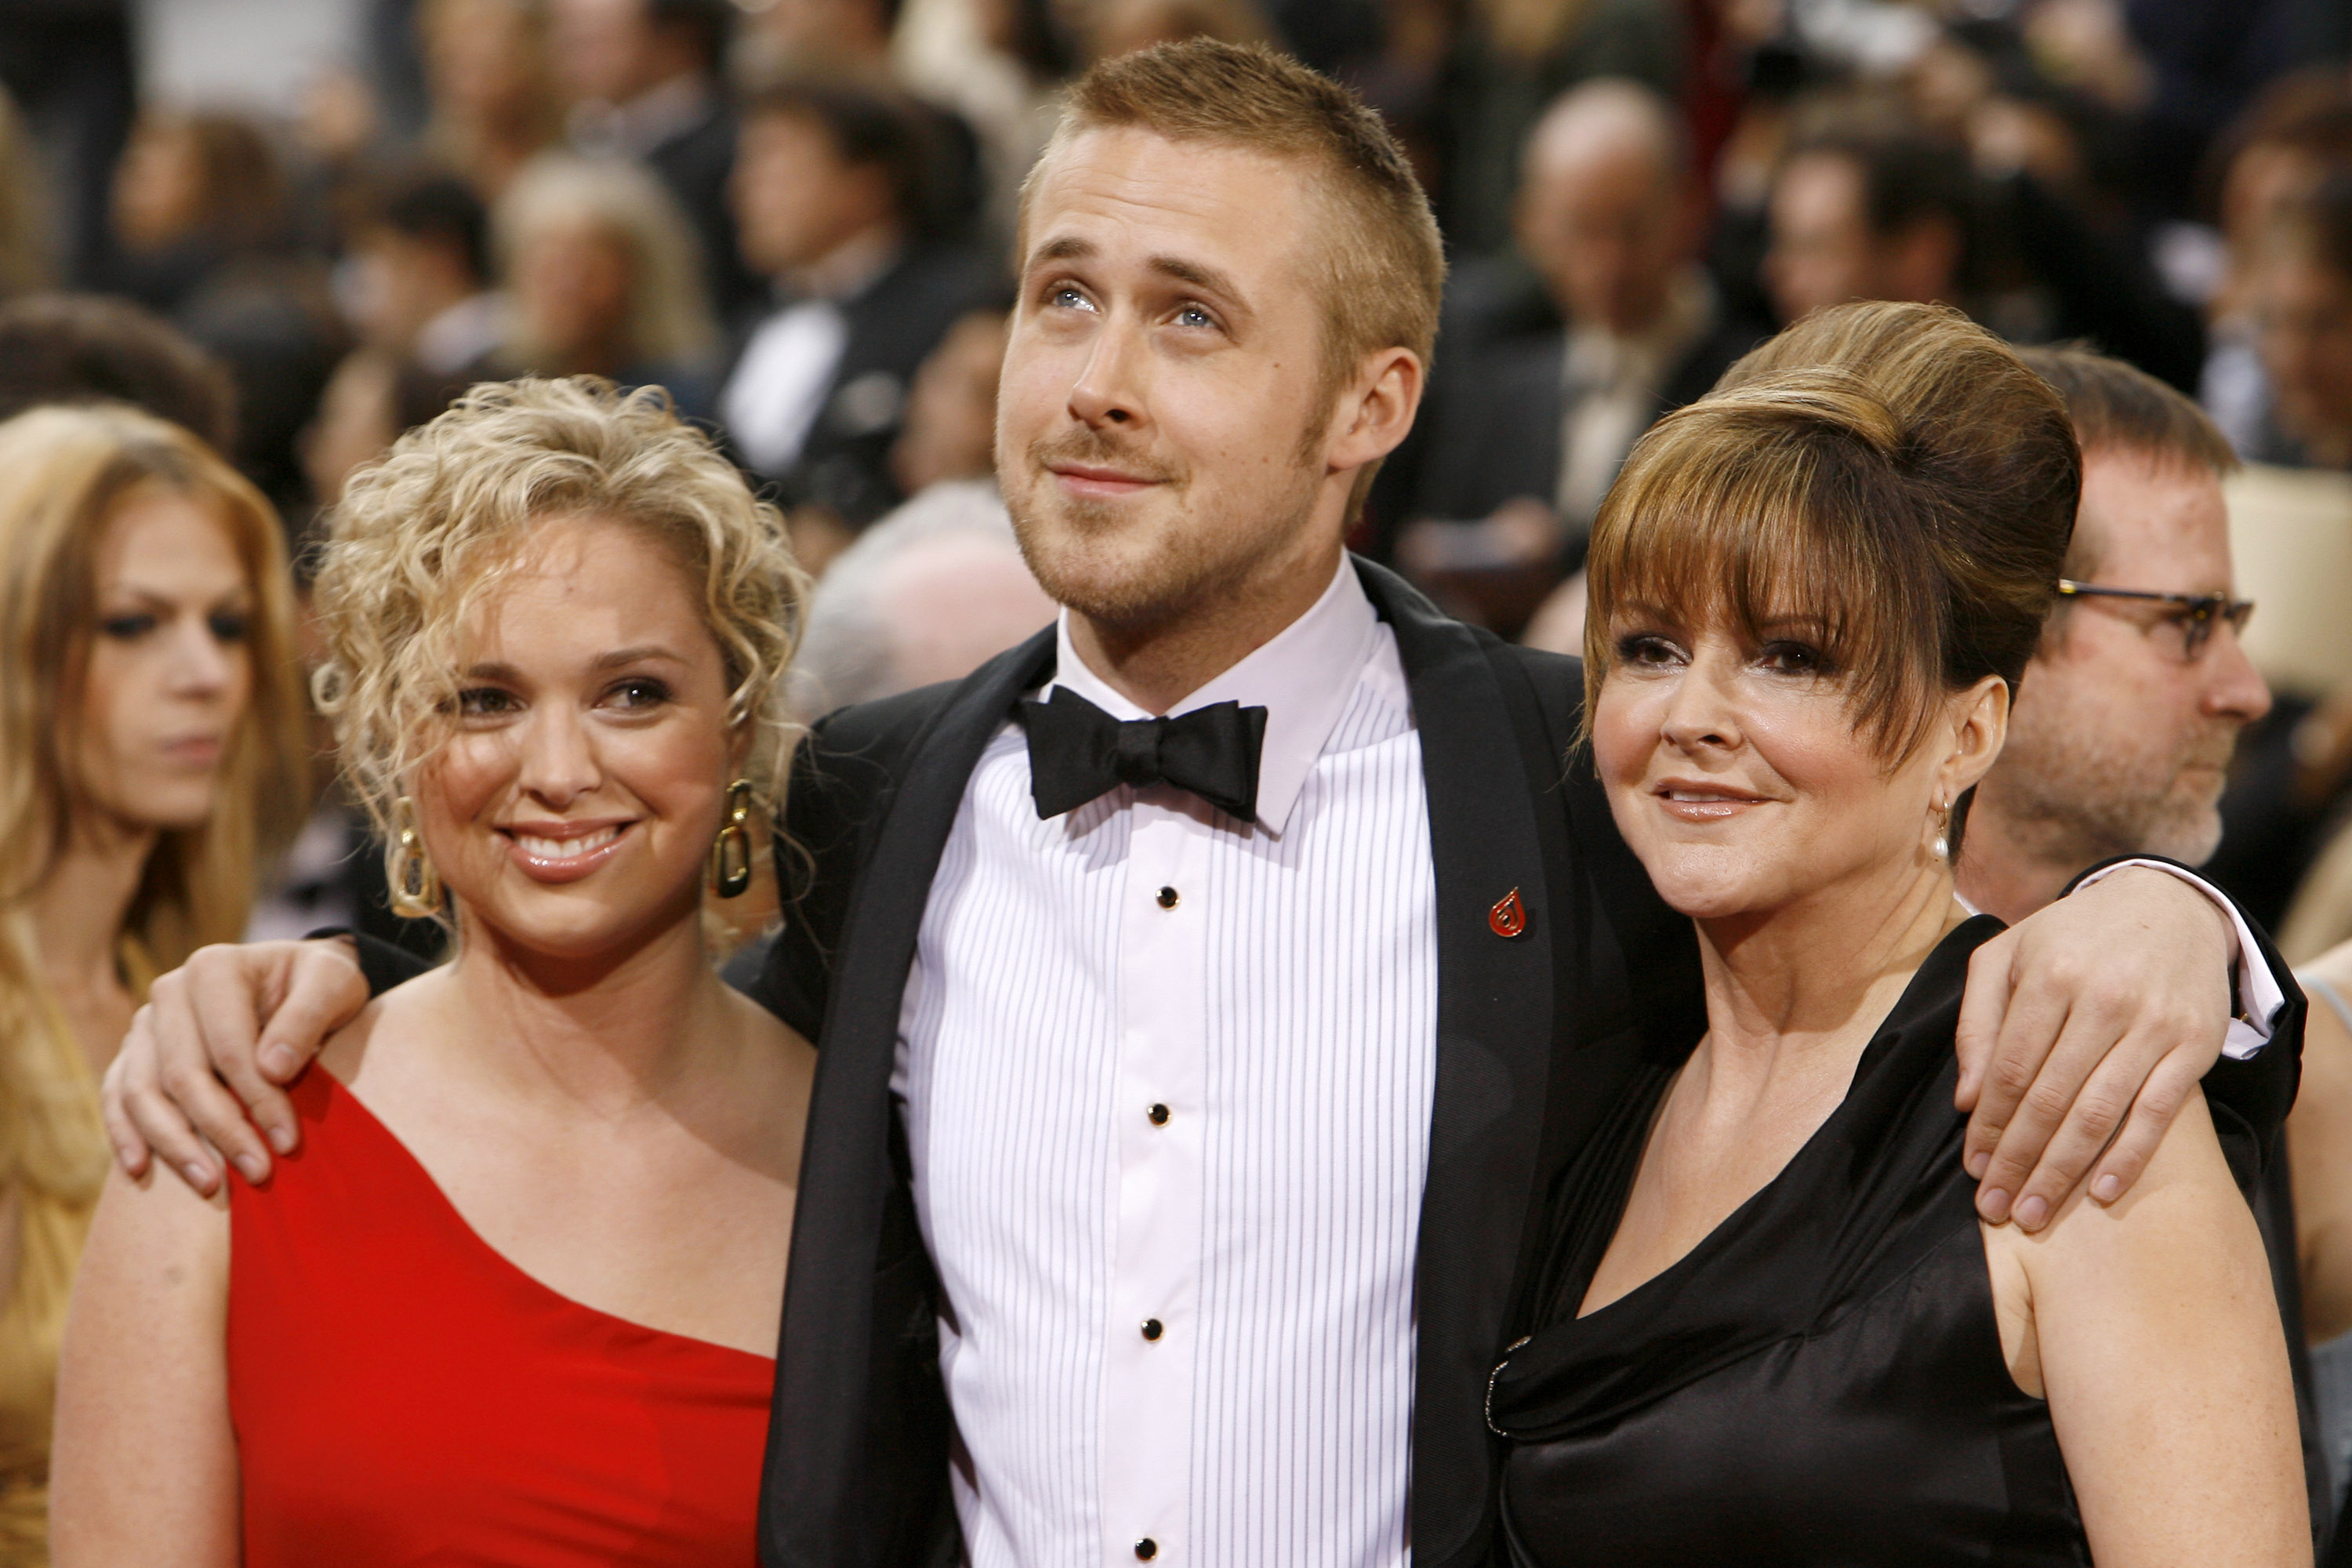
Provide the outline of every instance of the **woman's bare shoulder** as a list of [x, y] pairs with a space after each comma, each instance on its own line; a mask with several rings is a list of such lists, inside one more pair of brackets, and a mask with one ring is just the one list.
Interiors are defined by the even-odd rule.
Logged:
[[2158, 1145], [2141, 1181], [2113, 1204], [2097, 1203], [2079, 1185], [2041, 1232], [2026, 1233], [2011, 1225], [1986, 1227], [1989, 1245], [2010, 1247], [2033, 1275], [2038, 1288], [2062, 1271], [2096, 1279], [2104, 1269], [2129, 1259], [2151, 1263], [2176, 1250], [2199, 1248], [2219, 1230], [2234, 1236], [2252, 1228], [2252, 1212], [2226, 1159], [2202, 1092], [2191, 1092], [2174, 1124]]
[[446, 968], [432, 971], [372, 998], [362, 1011], [331, 1035], [321, 1048], [316, 1064], [347, 1088], [365, 1098], [364, 1082], [372, 1071], [379, 1074], [398, 1065], [407, 1045], [433, 1025], [432, 1020], [446, 984]]
[[[83, 1251], [78, 1289], [104, 1295], [132, 1288], [143, 1292], [165, 1292], [192, 1280], [214, 1279], [225, 1284], [229, 1237], [230, 1184], [244, 1182], [232, 1169], [226, 1182], [206, 1196], [176, 1174], [151, 1164], [140, 1176], [131, 1176], [117, 1163], [109, 1169]], [[108, 1281], [102, 1288], [90, 1284], [94, 1278]]]

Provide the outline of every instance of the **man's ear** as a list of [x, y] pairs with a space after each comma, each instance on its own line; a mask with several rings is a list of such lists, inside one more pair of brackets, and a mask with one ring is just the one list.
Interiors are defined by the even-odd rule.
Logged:
[[1420, 357], [1409, 349], [1397, 345], [1368, 355], [1357, 377], [1341, 395], [1326, 447], [1326, 463], [1334, 471], [1352, 470], [1384, 458], [1403, 441], [1411, 429], [1423, 393], [1425, 374]]

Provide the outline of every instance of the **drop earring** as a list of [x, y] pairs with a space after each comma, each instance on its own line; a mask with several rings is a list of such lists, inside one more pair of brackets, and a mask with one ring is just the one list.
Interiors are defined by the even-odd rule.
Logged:
[[403, 795], [394, 801], [394, 837], [387, 847], [387, 878], [392, 911], [406, 920], [432, 919], [439, 910], [443, 900], [443, 888], [423, 844], [412, 799]]
[[711, 874], [715, 893], [721, 899], [733, 899], [747, 890], [752, 879], [752, 850], [748, 826], [752, 791], [750, 781], [739, 778], [729, 785], [727, 795], [727, 818], [716, 838], [711, 852]]
[[1950, 806], [1940, 803], [1936, 807], [1938, 822], [1936, 835], [1930, 846], [1931, 855], [1937, 860], [1948, 860], [1950, 857], [1948, 833]]

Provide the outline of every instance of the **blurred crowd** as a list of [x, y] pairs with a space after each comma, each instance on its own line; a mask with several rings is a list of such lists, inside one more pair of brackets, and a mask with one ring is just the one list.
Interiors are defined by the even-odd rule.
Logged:
[[[297, 114], [143, 98], [130, 0], [0, 0], [0, 421], [41, 405], [125, 403], [154, 418], [75, 437], [148, 453], [142, 481], [256, 521], [186, 594], [191, 627], [226, 647], [286, 592], [305, 659], [309, 562], [349, 478], [479, 381], [588, 374], [666, 393], [785, 514], [795, 555], [815, 581], [791, 686], [800, 717], [961, 675], [1052, 619], [995, 490], [993, 443], [1024, 178], [1051, 132], [1062, 87], [1092, 61], [1192, 36], [1276, 45], [1349, 84], [1390, 121], [1436, 205], [1451, 266], [1437, 357], [1415, 429], [1370, 485], [1351, 541], [1460, 617], [1536, 647], [1582, 651], [1586, 540], [1634, 441], [1787, 323], [1854, 299], [1949, 303], [2012, 343], [2095, 348], [2196, 399], [2221, 432], [2235, 585], [2182, 624], [2184, 669], [2226, 620], [2231, 679], [2170, 692], [2180, 746], [2231, 758], [2209, 874], [2303, 964], [2352, 937], [2352, 0], [367, 0], [362, 47], [314, 82]], [[415, 947], [440, 942], [438, 925], [396, 918], [375, 828], [332, 784], [325, 726], [281, 715], [285, 756], [246, 760], [258, 816], [209, 837], [190, 889], [266, 859], [250, 936], [346, 926]], [[124, 858], [136, 953], [93, 936], [94, 1001], [58, 1003], [80, 1038], [119, 1038], [132, 995], [245, 899], [167, 889]], [[777, 907], [763, 853], [754, 896], [726, 907], [734, 937], [754, 938]], [[93, 535], [117, 500], [93, 457], [71, 490]], [[22, 754], [58, 695], [35, 693], [0, 713]], [[226, 677], [184, 698], [226, 710], [269, 707]], [[17, 426], [25, 472], [72, 431]], [[127, 544], [74, 569], [109, 593]], [[2197, 858], [2135, 822], [2120, 842]], [[0, 1072], [0, 1112], [35, 1090]], [[25, 894], [2, 847], [0, 900]], [[2121, 765], [2080, 743], [2083, 774]], [[2352, 1415], [2333, 1458], [2352, 1465]]]
[[[477, 379], [583, 373], [666, 387], [785, 509], [813, 573], [857, 543], [800, 681], [808, 705], [839, 703], [957, 670], [1046, 616], [989, 493], [993, 401], [1021, 181], [1050, 127], [1059, 85], [1094, 58], [1188, 35], [1273, 42], [1351, 83], [1391, 121], [1437, 204], [1453, 263], [1440, 356], [1417, 431], [1370, 493], [1356, 541], [1463, 616], [1543, 647], [1579, 647], [1583, 538], [1632, 441], [1780, 324], [1848, 298], [1951, 302], [2017, 343], [2084, 341], [2199, 397], [2247, 463], [2230, 481], [2241, 586], [2264, 606], [2247, 644], [2279, 700], [2244, 735], [2213, 872], [2305, 956], [2352, 934], [2352, 841], [2326, 853], [2352, 760], [2352, 642], [2326, 634], [2352, 576], [2352, 16], [2340, 0], [371, 0], [357, 57], [320, 77], [287, 120], [219, 104], [141, 101], [128, 7], [102, 0], [0, 1], [0, 295], [21, 297], [1, 375], [18, 406], [68, 362], [163, 353], [163, 322], [208, 406], [159, 410], [216, 440], [280, 511], [295, 561], [349, 474]], [[349, 847], [328, 824], [298, 851], [280, 925], [310, 919], [301, 890]], [[940, 485], [955, 486], [866, 542], [876, 522]]]

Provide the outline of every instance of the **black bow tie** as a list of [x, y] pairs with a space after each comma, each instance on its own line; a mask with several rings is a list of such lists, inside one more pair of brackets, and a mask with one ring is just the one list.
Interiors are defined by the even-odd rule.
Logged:
[[1076, 809], [1123, 784], [1138, 786], [1164, 784], [1189, 791], [1209, 804], [1244, 822], [1255, 821], [1265, 709], [1225, 701], [1175, 716], [1121, 721], [1065, 688], [1056, 688], [1049, 701], [1023, 700], [1017, 715], [1028, 736], [1034, 796], [1041, 820]]

